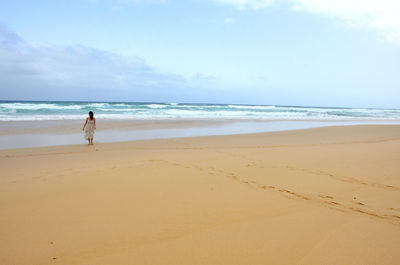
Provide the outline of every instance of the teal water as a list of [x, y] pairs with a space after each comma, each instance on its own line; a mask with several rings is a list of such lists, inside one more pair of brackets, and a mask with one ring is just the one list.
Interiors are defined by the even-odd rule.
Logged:
[[315, 107], [293, 106], [257, 105], [217, 104], [197, 104], [175, 103], [138, 103], [116, 102], [67, 102], [45, 101], [0, 101], [0, 121], [56, 120], [81, 119], [87, 116], [88, 111], [93, 111], [98, 118], [111, 119], [135, 119], [139, 120], [176, 119], [224, 119], [255, 120], [357, 120], [395, 120], [400, 119], [400, 109], [345, 108], [335, 107]]

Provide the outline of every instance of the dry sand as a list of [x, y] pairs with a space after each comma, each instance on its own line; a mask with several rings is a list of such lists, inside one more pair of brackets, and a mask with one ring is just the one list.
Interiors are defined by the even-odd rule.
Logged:
[[169, 139], [92, 145], [77, 145], [0, 151], [0, 265], [46, 264], [90, 265], [97, 264], [208, 264], [250, 265], [279, 264], [343, 264], [400, 264], [400, 126], [365, 126], [329, 127], [305, 130], [246, 135]]

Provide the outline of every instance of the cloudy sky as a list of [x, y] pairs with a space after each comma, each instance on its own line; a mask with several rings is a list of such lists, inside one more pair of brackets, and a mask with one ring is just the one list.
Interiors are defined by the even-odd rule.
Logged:
[[280, 105], [370, 107], [400, 107], [400, 1], [396, 0], [154, 0], [74, 0], [40, 1], [0, 0], [0, 100], [65, 100], [228, 103]]

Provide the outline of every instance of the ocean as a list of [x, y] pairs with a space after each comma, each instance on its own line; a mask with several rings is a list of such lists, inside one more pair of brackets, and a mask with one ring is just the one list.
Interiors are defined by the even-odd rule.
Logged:
[[387, 121], [400, 119], [400, 109], [351, 108], [329, 107], [282, 106], [266, 105], [211, 104], [162, 103], [95, 102], [86, 102], [30, 101], [0, 101], [0, 121], [24, 121], [47, 120], [72, 120], [85, 118], [90, 110], [94, 112], [97, 118], [106, 119], [158, 120], [189, 119], [199, 120], [220, 119], [245, 120], [283, 120], [316, 121], [320, 120], [325, 121], [353, 120], [357, 121], [368, 120], [376, 120]]

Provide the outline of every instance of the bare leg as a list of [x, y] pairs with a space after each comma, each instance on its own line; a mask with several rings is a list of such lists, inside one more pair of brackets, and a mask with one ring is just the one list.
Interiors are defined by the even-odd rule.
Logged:
[[88, 138], [88, 145], [90, 145], [90, 138]]

